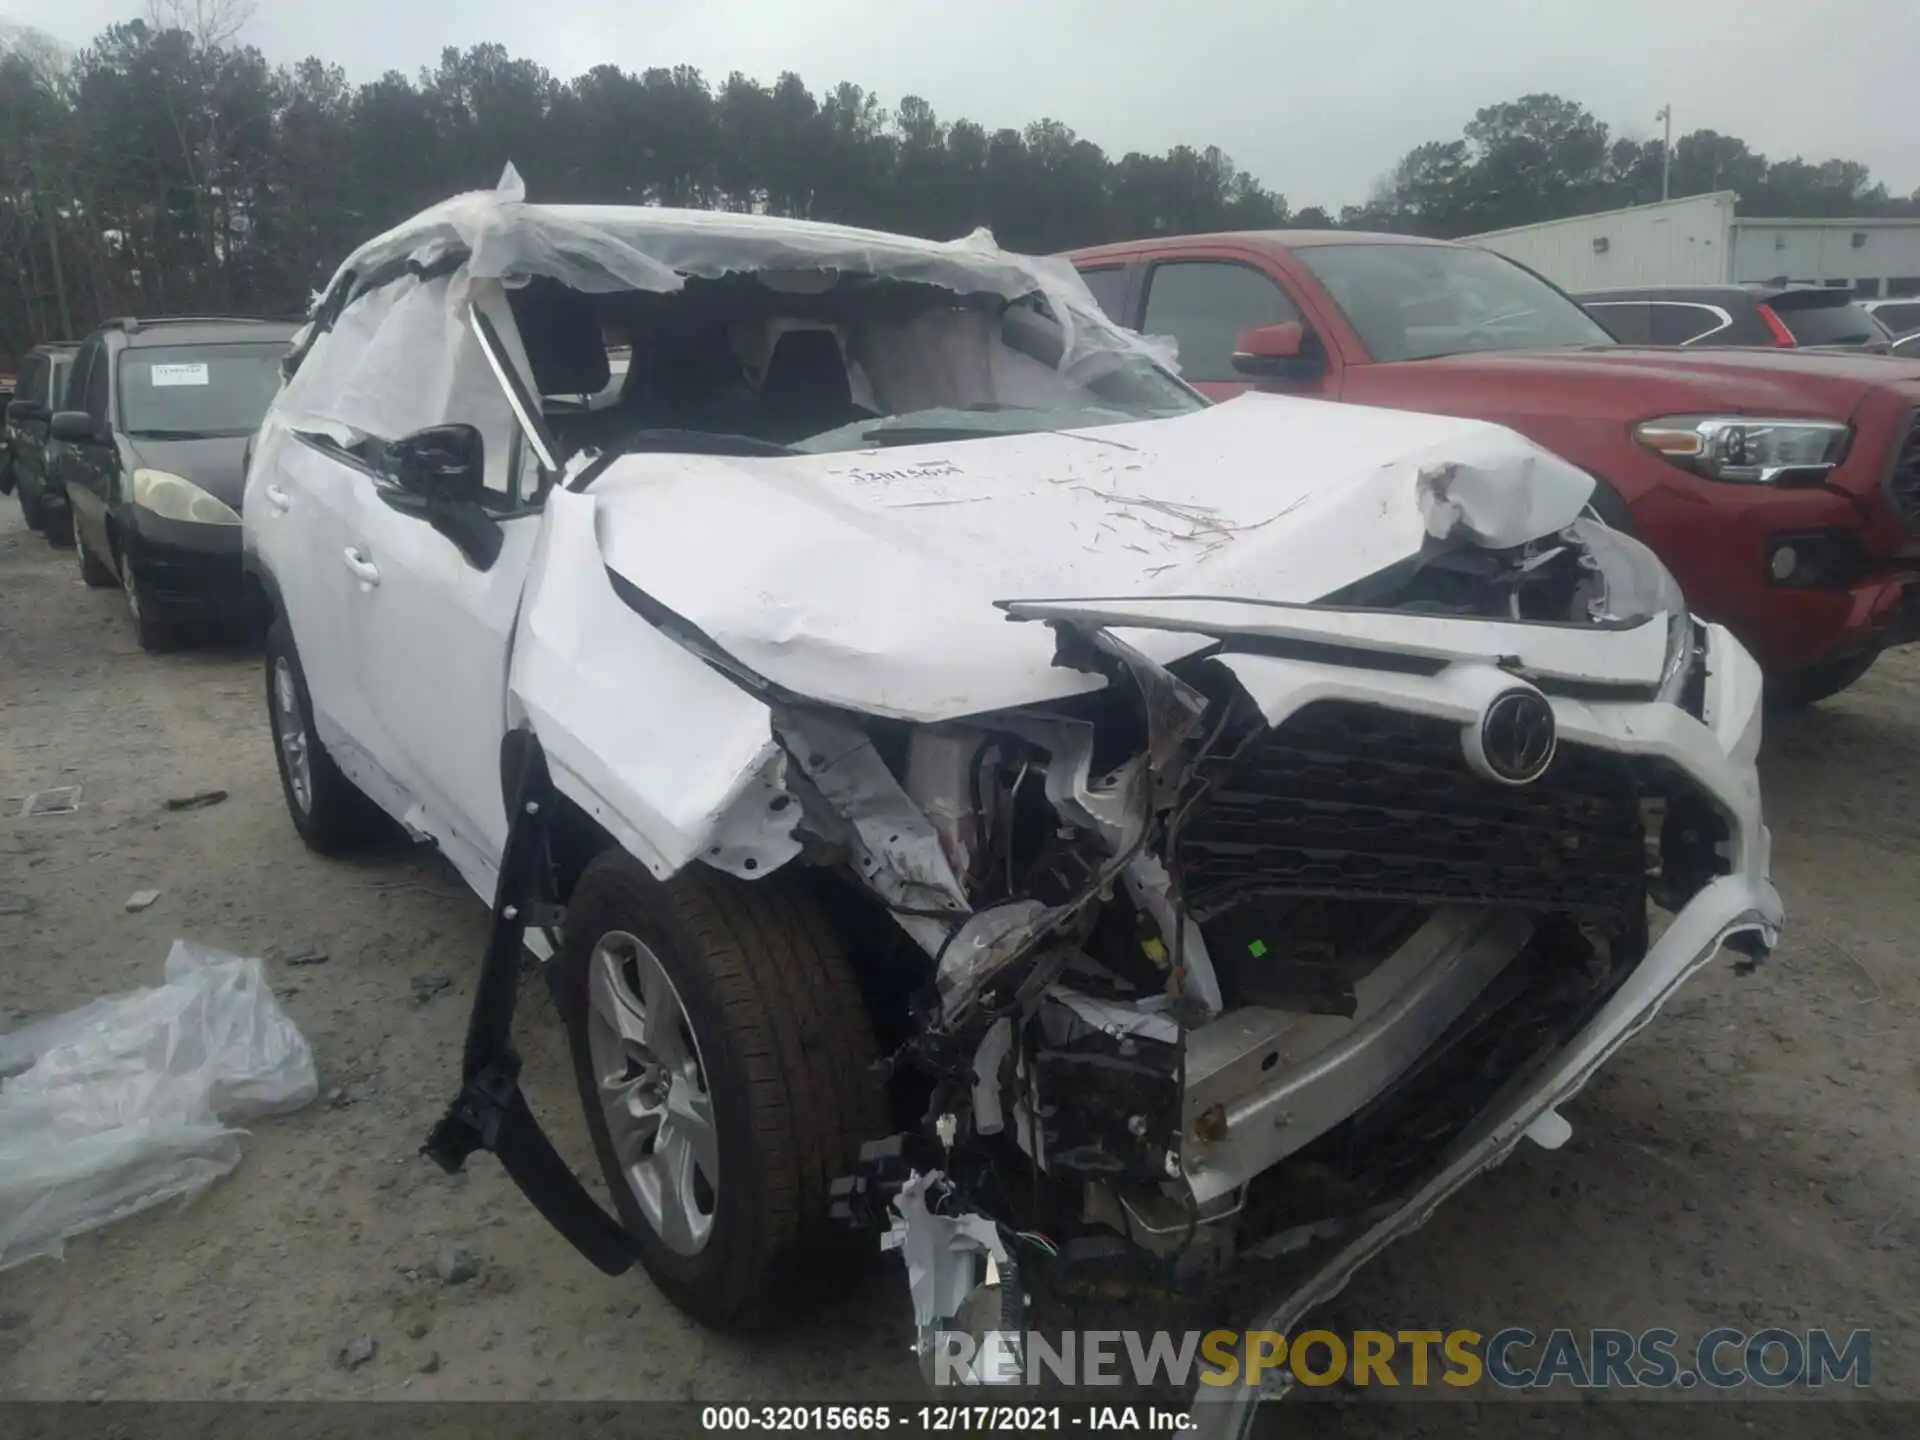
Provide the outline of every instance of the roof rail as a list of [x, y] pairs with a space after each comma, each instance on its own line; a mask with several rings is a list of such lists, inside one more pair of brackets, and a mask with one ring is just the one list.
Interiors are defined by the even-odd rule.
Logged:
[[171, 315], [143, 317], [129, 315], [110, 318], [101, 324], [103, 329], [119, 329], [128, 334], [138, 334], [145, 328], [162, 325], [219, 323], [304, 324], [304, 317], [215, 314], [211, 315]]

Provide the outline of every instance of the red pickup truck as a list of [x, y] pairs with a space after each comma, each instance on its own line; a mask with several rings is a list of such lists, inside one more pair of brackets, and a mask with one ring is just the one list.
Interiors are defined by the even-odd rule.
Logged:
[[1920, 360], [1773, 350], [1622, 347], [1568, 296], [1522, 265], [1480, 248], [1401, 236], [1305, 231], [1232, 233], [1125, 242], [1068, 255], [1106, 311], [1123, 326], [1176, 340], [1182, 375], [1216, 399], [1254, 387], [1332, 400], [1485, 419], [1511, 427], [1589, 470], [1598, 483], [1593, 504], [1604, 520], [1638, 534], [1666, 560], [1698, 613], [1729, 626], [1762, 663], [1775, 702], [1809, 704], [1852, 685], [1885, 648], [1920, 638]]

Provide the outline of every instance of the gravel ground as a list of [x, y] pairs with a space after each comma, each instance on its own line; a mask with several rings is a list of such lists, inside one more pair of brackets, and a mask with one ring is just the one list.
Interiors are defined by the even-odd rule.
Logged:
[[[269, 976], [318, 1056], [323, 1100], [301, 1114], [259, 1123], [240, 1167], [187, 1208], [154, 1211], [71, 1242], [63, 1262], [39, 1261], [0, 1275], [0, 1395], [10, 1398], [850, 1399], [912, 1390], [905, 1288], [891, 1263], [850, 1282], [804, 1325], [750, 1342], [719, 1337], [683, 1320], [640, 1276], [602, 1277], [541, 1222], [487, 1156], [449, 1179], [416, 1152], [453, 1085], [486, 913], [434, 854], [401, 847], [348, 864], [304, 851], [285, 817], [266, 731], [258, 655], [211, 649], [153, 658], [139, 653], [117, 592], [83, 589], [71, 557], [24, 530], [8, 501], [0, 527], [0, 1029], [156, 979], [175, 936], [269, 959]], [[1576, 1139], [1553, 1155], [1526, 1147], [1362, 1274], [1335, 1308], [1345, 1325], [1383, 1328], [1668, 1326], [1692, 1336], [1713, 1325], [1873, 1328], [1875, 1393], [1920, 1400], [1920, 1192], [1920, 1056], [1915, 938], [1920, 927], [1920, 649], [1884, 661], [1854, 692], [1770, 729], [1762, 766], [1790, 934], [1768, 967], [1748, 978], [1720, 965], [1701, 977], [1567, 1111]], [[530, 1093], [566, 1154], [587, 1160], [554, 1016], [537, 986], [520, 1014]], [[82, 808], [64, 817], [16, 818], [26, 793], [80, 784]], [[168, 797], [225, 789], [223, 804], [173, 813]], [[453, 1247], [471, 1252], [471, 1277], [443, 1279]], [[276, 957], [320, 945], [325, 963], [294, 967]], [[146, 888], [160, 898], [136, 914], [124, 902]]]

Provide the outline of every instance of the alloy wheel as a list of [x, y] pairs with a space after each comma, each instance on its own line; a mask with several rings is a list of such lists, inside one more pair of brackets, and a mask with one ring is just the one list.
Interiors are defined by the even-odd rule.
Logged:
[[624, 1178], [650, 1227], [670, 1250], [685, 1257], [701, 1253], [712, 1237], [719, 1175], [717, 1132], [704, 1064], [681, 998], [658, 958], [645, 943], [627, 932], [611, 931], [602, 936], [589, 958], [587, 982], [589, 1051], [609, 1135]]
[[296, 683], [290, 663], [284, 655], [274, 659], [272, 674], [273, 720], [276, 738], [284, 760], [289, 788], [297, 807], [303, 815], [311, 811], [313, 795], [311, 764], [307, 732], [299, 703]]

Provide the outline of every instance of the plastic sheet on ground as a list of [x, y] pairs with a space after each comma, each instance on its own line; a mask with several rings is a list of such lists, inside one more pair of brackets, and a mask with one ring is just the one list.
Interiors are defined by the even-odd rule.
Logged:
[[165, 962], [165, 983], [96, 1001], [0, 1037], [0, 1271], [35, 1257], [60, 1255], [65, 1239], [166, 1201], [191, 1197], [236, 1166], [241, 1159], [241, 1121], [298, 1109], [316, 1098], [317, 1080], [310, 1047], [268, 988], [261, 962], [176, 940]]

